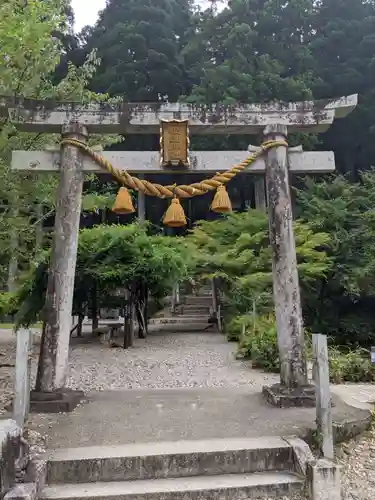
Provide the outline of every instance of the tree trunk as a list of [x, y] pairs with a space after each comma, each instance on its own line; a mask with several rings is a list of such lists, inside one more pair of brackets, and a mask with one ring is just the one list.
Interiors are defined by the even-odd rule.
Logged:
[[10, 237], [11, 238], [10, 245], [10, 257], [8, 271], [8, 280], [7, 284], [8, 292], [12, 293], [16, 291], [17, 285], [18, 263], [17, 249], [18, 247], [18, 234], [16, 230], [12, 230]]
[[81, 313], [80, 312], [78, 322], [77, 335], [78, 337], [82, 337], [83, 323], [85, 315]]
[[35, 240], [36, 252], [38, 252], [43, 249], [43, 241], [44, 237], [43, 228], [43, 205], [39, 204], [38, 204], [36, 208], [36, 214], [37, 220], [36, 229]]
[[128, 349], [128, 348], [133, 346], [134, 340], [133, 316], [132, 294], [128, 290], [125, 295], [124, 312], [124, 349]]
[[138, 291], [138, 295], [136, 303], [136, 315], [139, 327], [138, 334], [139, 339], [145, 339], [148, 333], [147, 304], [147, 287], [145, 284], [141, 284]]
[[98, 310], [97, 291], [97, 287], [96, 282], [93, 286], [92, 291], [91, 303], [92, 323], [92, 332], [94, 332], [99, 326]]

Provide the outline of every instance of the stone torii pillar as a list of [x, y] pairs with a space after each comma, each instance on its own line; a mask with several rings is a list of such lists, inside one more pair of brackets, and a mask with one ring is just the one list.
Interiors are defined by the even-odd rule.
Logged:
[[[128, 134], [159, 133], [161, 120], [188, 120], [190, 134], [240, 134], [255, 135], [262, 133], [267, 138], [286, 138], [287, 132], [324, 132], [333, 122], [335, 118], [343, 118], [354, 109], [357, 103], [357, 95], [336, 99], [312, 102], [257, 104], [229, 106], [217, 105], [199, 107], [179, 103], [135, 104], [128, 103], [114, 106], [98, 105], [81, 106], [75, 103], [48, 103], [41, 101], [17, 101], [0, 98], [0, 116], [8, 116], [20, 130], [27, 132], [59, 133], [64, 125], [74, 122], [86, 127], [89, 133], [107, 133]], [[288, 177], [288, 172], [305, 173], [321, 173], [334, 171], [334, 155], [329, 152], [313, 152], [305, 153], [299, 148], [290, 148], [287, 156], [287, 147], [281, 146], [267, 152], [265, 156], [258, 158], [249, 171], [252, 175], [265, 173], [269, 205], [270, 238], [273, 256], [274, 296], [281, 364], [280, 384], [276, 387], [264, 388], [264, 392], [271, 403], [279, 405], [302, 405], [311, 404], [313, 400], [312, 390], [307, 385], [306, 367], [302, 319]], [[60, 318], [58, 326], [48, 325], [49, 336], [56, 332], [58, 355], [50, 357], [54, 376], [53, 383], [43, 383], [44, 390], [57, 391], [64, 380], [62, 364], [58, 366], [59, 360], [67, 359], [68, 336], [67, 330], [70, 298], [66, 298], [65, 305], [50, 301], [53, 308], [60, 308], [61, 316], [55, 311], [49, 318]], [[245, 151], [222, 151], [218, 152], [195, 152], [190, 154], [189, 167], [182, 173], [213, 172], [224, 171], [248, 157], [249, 153]], [[102, 155], [117, 167], [139, 174], [168, 171], [160, 163], [159, 152], [119, 152], [107, 151]], [[65, 168], [58, 151], [27, 152], [17, 151], [13, 154], [12, 165], [14, 169], [34, 171], [59, 171]], [[76, 222], [70, 232], [72, 239], [61, 239], [61, 253], [67, 252], [74, 272], [78, 233]], [[83, 171], [100, 172], [100, 168], [85, 155], [80, 162]], [[66, 213], [77, 212], [77, 200], [71, 203], [67, 196]], [[56, 297], [64, 296], [62, 281], [55, 280], [57, 288]], [[65, 286], [73, 287], [73, 281], [69, 278], [64, 281]], [[171, 169], [175, 174], [178, 183], [178, 171]], [[56, 218], [61, 218], [62, 209]], [[56, 229], [61, 221], [56, 220]]]
[[[54, 234], [44, 313], [45, 329], [42, 340], [41, 353], [42, 366], [38, 368], [43, 371], [43, 376], [38, 378], [37, 392], [50, 392], [64, 387], [67, 370], [72, 312], [78, 238], [81, 210], [82, 192], [84, 176], [83, 167], [83, 155], [77, 147], [70, 145], [63, 145], [61, 149], [61, 171], [57, 197]], [[86, 128], [79, 124], [72, 124], [62, 126], [62, 137], [86, 142], [87, 134]]]
[[[280, 362], [280, 384], [272, 387], [266, 387], [262, 390], [270, 403], [278, 406], [315, 405], [315, 391], [313, 387], [308, 387], [307, 368], [305, 354], [304, 333], [295, 241], [293, 229], [293, 221], [289, 181], [287, 150], [286, 146], [279, 146], [268, 151], [266, 161], [266, 183], [268, 203], [270, 241], [272, 248], [273, 289], [274, 301], [278, 338], [278, 343]], [[287, 140], [287, 126], [276, 124], [265, 127], [264, 134], [265, 140]]]

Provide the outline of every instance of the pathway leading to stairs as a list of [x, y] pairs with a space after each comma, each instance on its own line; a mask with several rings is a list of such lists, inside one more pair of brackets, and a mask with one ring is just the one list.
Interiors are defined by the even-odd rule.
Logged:
[[109, 390], [138, 389], [155, 389], [243, 387], [252, 392], [258, 392], [264, 384], [272, 383], [277, 380], [277, 376], [251, 369], [248, 362], [235, 359], [236, 344], [227, 342], [224, 336], [218, 333], [188, 333], [152, 332], [146, 340], [136, 339], [134, 347], [128, 350], [107, 348], [95, 341], [89, 335], [82, 340], [74, 338], [70, 358], [70, 373], [68, 386], [87, 392]]
[[[247, 362], [236, 360], [233, 353], [236, 345], [227, 342], [224, 336], [218, 333], [172, 333], [154, 333], [146, 340], [136, 340], [134, 347], [128, 350], [112, 349], [90, 342], [89, 336], [78, 344], [76, 338], [73, 344], [70, 359], [70, 371], [69, 386], [86, 391], [88, 401], [69, 414], [31, 416], [31, 427], [47, 435], [49, 448], [62, 448], [84, 446], [97, 446], [147, 442], [213, 439], [218, 438], [290, 435], [304, 435], [305, 429], [313, 425], [315, 418], [315, 409], [283, 409], [273, 408], [266, 404], [261, 395], [262, 385], [277, 381], [277, 376], [251, 369]], [[364, 415], [363, 411], [337, 401], [334, 410], [334, 420], [339, 421]]]

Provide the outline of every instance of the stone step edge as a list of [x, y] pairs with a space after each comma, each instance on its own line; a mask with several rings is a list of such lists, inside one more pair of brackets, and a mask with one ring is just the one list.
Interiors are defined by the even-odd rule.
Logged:
[[273, 436], [267, 436], [256, 438], [229, 438], [202, 440], [176, 441], [166, 442], [153, 442], [130, 444], [107, 446], [91, 446], [75, 448], [64, 448], [47, 451], [43, 458], [46, 458], [49, 462], [64, 461], [101, 459], [112, 458], [122, 458], [145, 457], [176, 455], [211, 453], [222, 452], [231, 452], [247, 450], [268, 450], [293, 447], [286, 440], [281, 437]]
[[152, 496], [164, 498], [188, 498], [189, 493], [194, 496], [203, 492], [219, 492], [226, 491], [226, 498], [244, 498], [244, 493], [270, 491], [274, 494], [278, 492], [286, 492], [300, 490], [304, 487], [304, 481], [293, 474], [281, 472], [269, 472], [265, 473], [232, 474], [217, 476], [198, 476], [194, 477], [113, 482], [106, 482], [74, 484], [64, 484], [48, 486], [44, 489], [41, 498], [50, 500], [69, 499], [86, 499], [97, 498], [103, 499], [114, 498], [119, 499], [145, 496], [149, 500]]
[[196, 323], [200, 324], [204, 324], [208, 323], [209, 319], [210, 319], [208, 315], [203, 318], [198, 317], [194, 318], [187, 317], [181, 316], [173, 316], [171, 317], [160, 317], [151, 319], [148, 323], [150, 325], [157, 325], [165, 323], [171, 323], [169, 324], [176, 323], [189, 323], [193, 324]]
[[163, 332], [161, 331], [181, 333], [186, 332], [211, 333], [217, 333], [218, 331], [215, 324], [214, 326], [212, 323], [207, 322], [203, 323], [190, 323], [186, 322], [170, 323], [166, 323], [150, 324], [149, 326], [150, 332]]
[[297, 472], [293, 447], [282, 438], [274, 437], [270, 438], [239, 438], [193, 441], [185, 441], [121, 445], [105, 447], [101, 446], [50, 451], [48, 455], [47, 476], [48, 483], [55, 484], [89, 483], [101, 481], [123, 481], [200, 476], [277, 471]]
[[194, 319], [196, 318], [202, 320], [200, 319], [205, 319], [209, 317], [211, 315], [207, 314], [178, 314], [174, 315], [169, 312], [169, 315], [167, 316], [155, 316], [148, 321], [151, 321], [155, 319], [166, 318], [170, 318], [175, 319], [175, 318]]

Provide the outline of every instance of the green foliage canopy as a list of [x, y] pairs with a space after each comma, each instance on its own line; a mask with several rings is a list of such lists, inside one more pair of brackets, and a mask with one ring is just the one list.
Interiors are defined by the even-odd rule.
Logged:
[[323, 231], [329, 235], [329, 243], [326, 247], [326, 251], [333, 264], [320, 282], [316, 293], [310, 295], [307, 303], [309, 320], [315, 331], [335, 337], [338, 343], [359, 343], [363, 345], [370, 345], [374, 338], [375, 324], [373, 317], [373, 311], [375, 304], [375, 217], [374, 213], [375, 199], [375, 171], [371, 170], [361, 175], [360, 182], [352, 183], [340, 176], [319, 182], [307, 181], [303, 189], [298, 190], [297, 208], [300, 219], [307, 222], [314, 231]]
[[[195, 228], [187, 239], [197, 248], [196, 255], [196, 273], [202, 278], [218, 278], [232, 308], [239, 313], [244, 314], [252, 310], [254, 301], [259, 312], [268, 312], [273, 309], [272, 292], [272, 256], [269, 242], [267, 214], [261, 211], [252, 210], [242, 213], [233, 213], [222, 219], [212, 222], [203, 221]], [[313, 230], [307, 222], [296, 221], [294, 225], [295, 230], [298, 265], [302, 290], [306, 292], [315, 286], [316, 281], [324, 277], [330, 269], [331, 263], [329, 258], [323, 249], [328, 243], [329, 238], [328, 234], [322, 231]]]
[[[105, 306], [106, 297], [114, 293], [119, 289], [129, 289], [140, 284], [147, 285], [150, 295], [157, 299], [169, 292], [176, 281], [184, 279], [187, 275], [189, 258], [188, 249], [183, 240], [159, 236], [151, 236], [147, 234], [147, 227], [139, 224], [131, 224], [126, 226], [114, 225], [109, 226], [103, 225], [89, 229], [85, 229], [80, 232], [75, 283], [74, 307], [78, 309], [82, 304], [89, 301], [94, 285], [99, 293], [99, 302]], [[43, 307], [47, 281], [49, 252], [42, 257], [40, 262], [30, 271], [28, 277], [18, 291], [13, 302], [15, 311], [20, 310], [16, 320], [19, 325], [28, 325], [36, 320]]]

